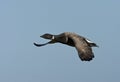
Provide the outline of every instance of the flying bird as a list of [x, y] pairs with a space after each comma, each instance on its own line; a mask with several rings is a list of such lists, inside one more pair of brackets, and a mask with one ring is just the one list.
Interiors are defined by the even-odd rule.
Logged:
[[58, 35], [55, 35], [47, 33], [39, 37], [41, 37], [45, 39], [49, 39], [50, 41], [46, 43], [42, 44], [40, 44], [34, 43], [35, 46], [39, 47], [44, 46], [48, 44], [60, 43], [65, 44], [70, 46], [75, 47], [78, 52], [78, 54], [79, 58], [83, 61], [89, 61], [93, 59], [94, 58], [94, 54], [91, 47], [98, 47], [98, 45], [97, 44], [92, 42], [88, 39], [75, 33], [67, 32], [65, 32]]

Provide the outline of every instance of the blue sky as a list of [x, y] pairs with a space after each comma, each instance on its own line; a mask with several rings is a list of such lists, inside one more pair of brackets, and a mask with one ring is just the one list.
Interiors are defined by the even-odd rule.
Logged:
[[[89, 82], [120, 82], [120, 54], [120, 50], [119, 45], [120, 47], [120, 37], [119, 39], [120, 31], [120, 1], [118, 0], [61, 0], [0, 0], [0, 36], [1, 40], [0, 47], [0, 82]], [[45, 33], [58, 34], [63, 32], [74, 32], [79, 34], [88, 38], [99, 45], [99, 48], [93, 48], [94, 53], [95, 57], [92, 61], [88, 62], [83, 62], [79, 59], [76, 49], [65, 45], [57, 44], [49, 45], [39, 48], [35, 47], [32, 42], [43, 43], [48, 41], [38, 37]]]

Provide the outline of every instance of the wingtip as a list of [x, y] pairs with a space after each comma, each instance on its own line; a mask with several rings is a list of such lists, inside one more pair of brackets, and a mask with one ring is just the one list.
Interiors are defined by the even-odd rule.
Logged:
[[36, 46], [38, 45], [36, 43], [32, 43]]
[[34, 43], [33, 43], [35, 46], [40, 47], [42, 45]]
[[85, 55], [81, 54], [80, 57], [81, 60], [84, 61], [89, 61], [93, 60], [94, 56], [95, 55], [87, 55], [83, 54]]

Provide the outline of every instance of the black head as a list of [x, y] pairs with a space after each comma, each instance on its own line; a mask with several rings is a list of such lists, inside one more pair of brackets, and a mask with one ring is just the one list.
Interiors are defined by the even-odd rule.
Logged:
[[39, 37], [45, 38], [43, 39], [53, 39], [54, 36], [51, 34], [45, 33], [47, 34], [45, 34]]

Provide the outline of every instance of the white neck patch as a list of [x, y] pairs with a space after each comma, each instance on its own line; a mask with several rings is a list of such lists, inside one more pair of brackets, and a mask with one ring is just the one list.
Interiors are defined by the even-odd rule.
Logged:
[[54, 34], [52, 37], [52, 40], [55, 39]]

